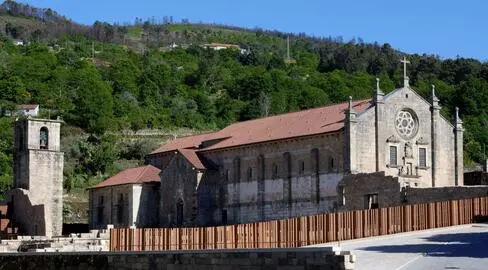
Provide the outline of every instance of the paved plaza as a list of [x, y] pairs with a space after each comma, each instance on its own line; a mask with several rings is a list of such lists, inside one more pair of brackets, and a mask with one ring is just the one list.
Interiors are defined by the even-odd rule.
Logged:
[[405, 233], [387, 236], [377, 237], [365, 239], [346, 241], [339, 243], [323, 244], [315, 246], [335, 246], [339, 245], [344, 250], [351, 250], [356, 256], [356, 269], [360, 270], [381, 269], [395, 270], [446, 269], [457, 269], [488, 270], [488, 224], [473, 224], [468, 225], [416, 232]]

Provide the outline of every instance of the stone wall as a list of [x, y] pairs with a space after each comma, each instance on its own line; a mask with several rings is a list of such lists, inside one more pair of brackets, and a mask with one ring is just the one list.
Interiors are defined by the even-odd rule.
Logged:
[[396, 206], [406, 204], [413, 204], [434, 202], [465, 199], [486, 196], [488, 195], [488, 186], [457, 186], [453, 187], [421, 188], [410, 187], [402, 188], [398, 178], [390, 176], [385, 176], [385, 172], [377, 172], [379, 173], [363, 174], [347, 175], [339, 184], [338, 192], [340, 193], [338, 199], [338, 203], [340, 211], [345, 211], [367, 209], [366, 196], [373, 194], [378, 194], [378, 207], [380, 208]]
[[[91, 229], [103, 229], [110, 224], [116, 227], [127, 227], [131, 226], [142, 227], [156, 227], [158, 224], [159, 190], [159, 184], [127, 184], [125, 185], [110, 186], [101, 188], [90, 189], [89, 194], [89, 223]], [[123, 208], [121, 219], [119, 221], [118, 213], [119, 207]], [[122, 206], [120, 204], [120, 195], [123, 199]], [[101, 210], [103, 214], [98, 214]]]
[[218, 186], [224, 187], [222, 191], [215, 190], [214, 201], [224, 200], [213, 213], [213, 219], [216, 224], [222, 223], [223, 216], [227, 216], [228, 223], [246, 223], [272, 219], [279, 219], [296, 216], [309, 215], [331, 211], [337, 196], [337, 183], [343, 178], [344, 138], [343, 132], [334, 134], [325, 134], [246, 146], [224, 150], [218, 150], [201, 154], [212, 164], [217, 164], [218, 171], [215, 175], [213, 182]]
[[159, 153], [151, 155], [147, 155], [144, 159], [146, 164], [150, 164], [162, 170], [167, 166], [175, 154], [173, 153], [175, 152], [172, 152], [168, 153]]
[[385, 172], [379, 172], [377, 173], [347, 175], [339, 184], [339, 190], [340, 194], [339, 199], [340, 210], [347, 211], [351, 210], [366, 209], [367, 207], [366, 200], [366, 196], [374, 194], [378, 195], [378, 208], [396, 206], [401, 204], [401, 191], [400, 184], [397, 178], [390, 176], [385, 176]]
[[198, 182], [197, 179], [198, 171], [194, 170], [192, 165], [180, 154], [176, 154], [173, 158], [161, 173], [160, 202], [159, 210], [160, 208], [160, 226], [190, 226], [195, 224]]
[[250, 250], [224, 250], [177, 252], [149, 252], [127, 253], [110, 253], [102, 252], [94, 254], [86, 253], [59, 254], [53, 253], [16, 254], [0, 255], [0, 269], [78, 269], [82, 270], [101, 269], [170, 269], [174, 270], [197, 269], [203, 270], [212, 269], [285, 269], [293, 270], [306, 269], [325, 269], [336, 270], [355, 269], [355, 257], [348, 252], [333, 252], [329, 249], [323, 248], [303, 248], [301, 249], [272, 249]]
[[433, 202], [453, 200], [458, 200], [478, 197], [487, 196], [488, 194], [488, 186], [460, 186], [458, 187], [450, 187], [428, 188], [410, 188], [406, 189], [406, 201], [408, 204], [412, 204]]

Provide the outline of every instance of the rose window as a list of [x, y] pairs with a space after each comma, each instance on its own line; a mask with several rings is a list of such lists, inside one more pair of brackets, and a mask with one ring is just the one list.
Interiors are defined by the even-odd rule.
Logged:
[[409, 138], [416, 134], [417, 126], [416, 119], [411, 111], [402, 110], [397, 114], [396, 121], [396, 127], [398, 132], [401, 136], [405, 138]]

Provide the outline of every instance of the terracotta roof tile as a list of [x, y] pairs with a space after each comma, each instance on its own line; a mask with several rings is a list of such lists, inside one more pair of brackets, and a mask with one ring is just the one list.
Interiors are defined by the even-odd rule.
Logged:
[[188, 149], [178, 149], [178, 152], [182, 154], [196, 169], [206, 169], [205, 165], [202, 162], [195, 151], [196, 150]]
[[153, 182], [160, 182], [160, 178], [159, 174], [161, 170], [151, 165], [148, 165], [140, 167], [126, 169], [122, 171], [100, 183], [91, 188], [98, 188], [118, 185], [127, 184], [137, 184]]
[[180, 149], [194, 148], [198, 148], [201, 142], [210, 139], [213, 135], [215, 133], [210, 133], [206, 134], [202, 134], [177, 138], [173, 140], [169, 141], [152, 152], [149, 154], [154, 154], [166, 152], [170, 151], [174, 151]]
[[[303, 136], [336, 132], [342, 129], [344, 126], [345, 111], [348, 106], [348, 102], [338, 104], [306, 110], [263, 118], [256, 119], [232, 124], [217, 132], [213, 133], [178, 138], [163, 145], [151, 153], [152, 154], [178, 150], [179, 149], [197, 149], [202, 142], [212, 140], [221, 140], [204, 148], [197, 150], [202, 151], [233, 147], [243, 145]], [[370, 106], [370, 99], [353, 102], [353, 107], [359, 114]]]
[[[218, 149], [275, 140], [282, 139], [334, 132], [341, 130], [344, 126], [344, 122], [345, 116], [344, 112], [348, 106], [348, 102], [334, 105], [274, 116], [236, 123], [229, 126], [214, 134], [213, 137], [229, 137], [232, 139], [227, 139], [203, 149], [202, 151], [214, 149]], [[359, 114], [370, 106], [370, 100], [353, 101], [353, 107]]]

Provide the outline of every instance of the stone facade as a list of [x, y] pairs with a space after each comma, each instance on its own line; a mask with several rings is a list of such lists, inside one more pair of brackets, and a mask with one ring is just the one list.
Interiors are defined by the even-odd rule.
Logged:
[[62, 199], [64, 154], [60, 150], [60, 121], [36, 119], [28, 119], [15, 122], [14, 168], [14, 180], [13, 189], [8, 195], [13, 215], [12, 220], [22, 233], [32, 235], [60, 236], [62, 232]]
[[452, 124], [439, 114], [440, 106], [433, 90], [430, 102], [426, 101], [409, 87], [407, 82], [405, 87], [396, 90], [387, 95], [383, 95], [381, 90], [377, 89], [373, 103], [374, 109], [367, 110], [356, 116], [349, 124], [351, 132], [349, 145], [355, 145], [351, 154], [351, 173], [368, 173], [382, 171], [389, 175], [398, 177], [402, 186], [423, 187], [433, 187], [463, 185], [462, 166], [462, 123], [458, 116]]
[[128, 227], [132, 226], [139, 227], [157, 227], [159, 222], [158, 218], [159, 184], [144, 184], [129, 184], [112, 186], [103, 188], [89, 189], [89, 223], [91, 229], [99, 229], [106, 228], [109, 224], [118, 227]]
[[310, 215], [333, 210], [336, 194], [336, 186], [343, 175], [342, 157], [343, 133], [336, 133], [260, 144], [220, 151], [205, 153], [205, 157], [213, 163], [219, 164], [219, 187], [223, 187], [215, 200], [220, 196], [220, 202], [213, 215], [215, 223], [225, 223], [222, 219], [226, 217], [228, 223], [244, 223], [306, 215]]

